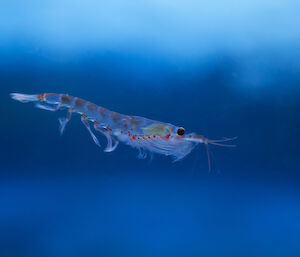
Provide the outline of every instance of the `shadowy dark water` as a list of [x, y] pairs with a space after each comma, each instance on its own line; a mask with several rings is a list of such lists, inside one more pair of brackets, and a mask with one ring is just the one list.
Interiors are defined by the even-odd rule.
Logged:
[[[299, 130], [300, 96], [300, 36], [296, 33], [300, 23], [296, 11], [299, 6], [297, 1], [278, 4], [267, 1], [236, 4], [232, 0], [218, 8], [213, 4], [191, 0], [188, 8], [177, 2], [124, 3], [117, 1], [108, 4], [92, 1], [72, 3], [68, 1], [38, 4], [31, 0], [25, 5], [13, 1], [3, 4], [0, 29], [0, 146], [0, 256], [152, 256], [300, 256], [300, 188]], [[22, 104], [9, 99], [10, 92], [31, 93], [58, 92], [77, 96], [118, 112], [146, 117], [183, 126], [189, 131], [215, 138], [238, 136], [236, 148], [211, 147], [213, 172], [208, 172], [205, 148], [200, 145], [182, 161], [175, 163], [167, 157], [154, 155], [154, 159], [139, 160], [135, 149], [121, 145], [112, 153], [105, 153], [95, 145], [77, 116], [72, 119], [61, 138], [58, 132], [58, 117], [64, 116], [65, 112], [49, 112], [35, 108], [30, 104]], [[107, 143], [100, 137], [103, 146]]]

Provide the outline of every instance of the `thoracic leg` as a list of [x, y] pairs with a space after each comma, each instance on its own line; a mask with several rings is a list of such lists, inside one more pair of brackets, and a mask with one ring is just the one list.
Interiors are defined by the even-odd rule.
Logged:
[[56, 104], [50, 104], [42, 102], [39, 102], [35, 104], [35, 107], [45, 110], [52, 111], [57, 111], [60, 107], [60, 105]]
[[59, 118], [60, 128], [59, 126], [60, 134], [62, 135], [64, 131], [66, 124], [70, 121], [72, 114], [73, 109], [71, 108], [70, 107], [67, 113], [67, 115], [68, 116]]
[[101, 146], [97, 138], [94, 134], [90, 127], [90, 125], [86, 117], [87, 116], [82, 115], [81, 118], [81, 120], [86, 127], [93, 139], [93, 140], [96, 144], [96, 146], [97, 144], [100, 148]]
[[[119, 141], [115, 139], [115, 138], [111, 136], [108, 130], [102, 127], [97, 124], [94, 124], [94, 128], [100, 132], [106, 137], [107, 141], [107, 147], [103, 150], [106, 152], [111, 152], [115, 150], [119, 143]], [[114, 140], [114, 146], [113, 144], [112, 140], [113, 142]]]

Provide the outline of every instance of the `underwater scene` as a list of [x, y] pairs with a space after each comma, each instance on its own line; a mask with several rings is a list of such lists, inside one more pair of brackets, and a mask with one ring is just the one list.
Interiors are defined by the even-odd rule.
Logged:
[[168, 0], [128, 1], [75, 0], [29, 1], [3, 0], [0, 6], [0, 257], [90, 257], [94, 256], [129, 257], [194, 257], [198, 256], [217, 257], [259, 257], [300, 256], [300, 32], [300, 1], [232, 1], [172, 1]]

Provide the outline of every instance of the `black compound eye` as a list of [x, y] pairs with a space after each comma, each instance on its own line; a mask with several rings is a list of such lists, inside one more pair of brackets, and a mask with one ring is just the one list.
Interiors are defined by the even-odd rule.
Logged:
[[185, 129], [183, 128], [178, 128], [177, 133], [177, 134], [181, 136], [185, 134]]

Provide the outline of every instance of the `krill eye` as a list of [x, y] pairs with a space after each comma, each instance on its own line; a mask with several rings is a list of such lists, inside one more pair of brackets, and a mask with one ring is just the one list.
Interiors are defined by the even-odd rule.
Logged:
[[178, 128], [177, 133], [177, 134], [181, 136], [184, 135], [185, 131], [185, 129], [183, 128]]

